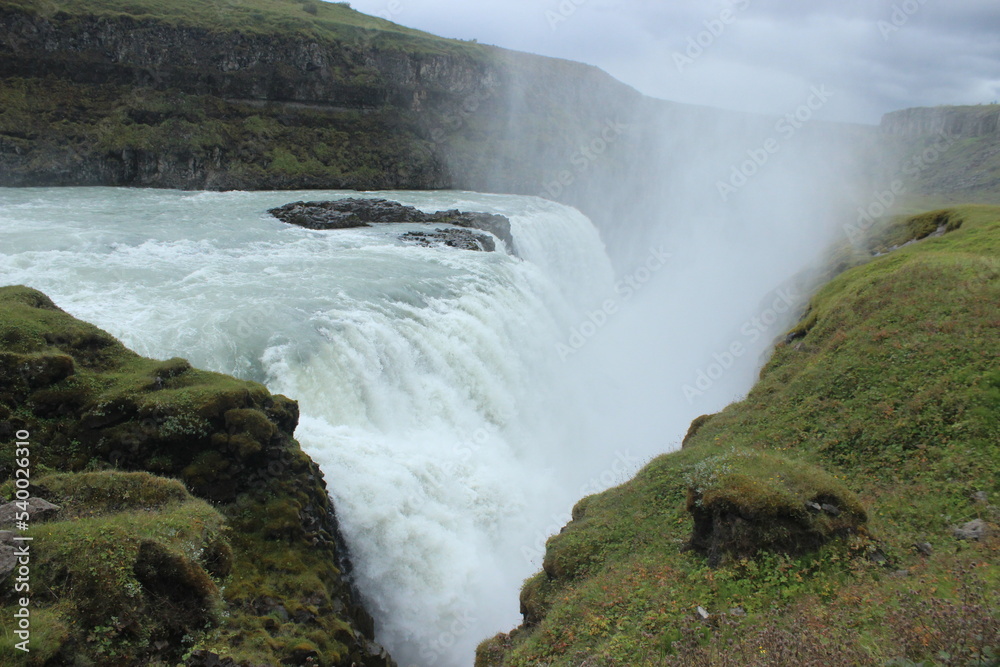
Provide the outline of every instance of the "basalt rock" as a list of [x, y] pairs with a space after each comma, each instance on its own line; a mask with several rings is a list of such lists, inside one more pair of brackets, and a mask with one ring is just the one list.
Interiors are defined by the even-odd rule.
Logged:
[[[348, 198], [332, 201], [304, 202], [294, 202], [267, 211], [284, 222], [315, 230], [345, 229], [385, 223], [418, 223], [447, 224], [466, 229], [476, 229], [490, 233], [503, 241], [507, 247], [513, 250], [514, 246], [509, 219], [504, 216], [480, 212], [465, 212], [454, 210], [426, 213], [414, 207], [384, 199]], [[431, 232], [420, 232], [404, 236], [423, 245], [439, 242], [454, 247], [490, 251], [496, 249], [492, 240], [478, 234], [462, 234], [455, 230], [438, 230]]]
[[27, 516], [26, 522], [41, 521], [49, 518], [59, 511], [60, 507], [42, 499], [33, 497], [21, 502], [11, 502], [0, 506], [0, 526], [5, 527], [13, 526], [16, 522], [21, 521], [21, 515]]
[[497, 248], [493, 237], [463, 229], [437, 229], [430, 232], [413, 231], [405, 233], [400, 237], [403, 241], [426, 247], [438, 246], [442, 245], [465, 250], [493, 252]]

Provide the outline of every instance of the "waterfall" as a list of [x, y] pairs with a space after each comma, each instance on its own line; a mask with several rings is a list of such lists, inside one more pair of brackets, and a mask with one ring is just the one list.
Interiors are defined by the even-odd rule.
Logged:
[[414, 224], [319, 232], [287, 226], [262, 213], [268, 208], [298, 198], [342, 197], [348, 193], [193, 193], [80, 187], [76, 189], [0, 190], [0, 279], [4, 284], [23, 283], [47, 292], [62, 308], [113, 333], [138, 352], [158, 358], [185, 356], [198, 366], [264, 382], [272, 390], [299, 400], [302, 416], [296, 436], [324, 470], [354, 562], [356, 582], [377, 622], [380, 638], [401, 665], [469, 665], [476, 643], [519, 622], [517, 595], [522, 580], [538, 569], [544, 536], [559, 528], [591, 471], [596, 475], [593, 491], [624, 479], [612, 452], [584, 449], [577, 416], [587, 409], [580, 387], [567, 382], [567, 364], [557, 348], [587, 311], [613, 291], [614, 278], [599, 236], [587, 218], [574, 209], [532, 198], [471, 193], [378, 193], [427, 210], [456, 208], [509, 215], [518, 255], [408, 246], [397, 238]]

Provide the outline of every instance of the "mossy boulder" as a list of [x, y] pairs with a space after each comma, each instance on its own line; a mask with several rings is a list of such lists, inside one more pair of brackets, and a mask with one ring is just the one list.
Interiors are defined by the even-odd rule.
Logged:
[[832, 539], [857, 532], [867, 520], [867, 514], [856, 495], [841, 482], [818, 467], [772, 454], [749, 450], [736, 450], [725, 454], [709, 457], [692, 466], [688, 479], [687, 509], [695, 521], [688, 546], [694, 550], [707, 556], [712, 566], [717, 565], [725, 558], [750, 558], [762, 551], [796, 554], [816, 549]]
[[701, 415], [692, 421], [686, 434], [682, 441], [682, 448], [686, 447], [702, 427], [711, 419], [713, 415]]
[[[76, 654], [101, 665], [175, 664], [185, 652], [242, 665], [299, 664], [311, 657], [316, 665], [388, 666], [392, 661], [374, 641], [374, 625], [340, 568], [348, 561], [321, 471], [291, 436], [298, 422], [298, 404], [255, 383], [194, 369], [183, 358], [160, 361], [139, 357], [106, 333], [59, 310], [46, 295], [25, 287], [0, 287], [0, 438], [10, 441], [19, 430], [29, 430], [33, 471], [59, 472], [36, 478], [33, 493], [64, 507], [55, 520], [34, 527], [46, 585], [54, 597], [42, 604], [53, 623], [47, 644], [31, 654], [38, 664]], [[16, 466], [12, 447], [0, 449], [0, 482], [11, 479]], [[10, 595], [0, 597], [0, 618], [12, 618]], [[266, 611], [279, 608], [296, 612], [277, 622]], [[0, 490], [10, 498], [9, 483]]]

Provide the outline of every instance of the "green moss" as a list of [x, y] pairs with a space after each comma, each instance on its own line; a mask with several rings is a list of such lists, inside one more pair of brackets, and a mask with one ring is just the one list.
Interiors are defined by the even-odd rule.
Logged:
[[[13, 665], [18, 664], [43, 665], [59, 659], [59, 654], [70, 641], [73, 635], [71, 623], [66, 620], [72, 613], [67, 604], [63, 603], [49, 607], [43, 607], [31, 610], [31, 631], [30, 652], [28, 656], [15, 645], [21, 641], [16, 635], [8, 634], [0, 638], [0, 663]], [[86, 656], [80, 655], [80, 663], [86, 664]]]
[[816, 548], [834, 538], [855, 533], [867, 519], [867, 513], [856, 496], [839, 480], [815, 466], [783, 457], [752, 450], [734, 450], [703, 459], [691, 467], [686, 478], [688, 489], [687, 507], [695, 519], [690, 545], [709, 557], [710, 564], [718, 565], [724, 557], [739, 558], [752, 557], [765, 550], [793, 554]]
[[268, 418], [265, 414], [258, 410], [242, 409], [234, 409], [226, 412], [224, 417], [227, 428], [232, 435], [244, 435], [262, 444], [267, 444], [277, 433], [277, 427]]
[[948, 233], [960, 228], [963, 220], [962, 216], [952, 209], [945, 209], [911, 216], [903, 215], [888, 219], [874, 228], [866, 244], [870, 251], [878, 254], [887, 253], [908, 243], [924, 239], [936, 233]]
[[693, 420], [682, 442], [682, 447], [687, 446], [688, 442], [692, 439], [706, 422], [711, 419], [712, 415], [701, 415]]
[[[51, 501], [64, 506], [60, 515], [64, 520], [74, 516], [94, 516], [130, 510], [156, 510], [172, 503], [183, 502], [192, 498], [183, 484], [176, 480], [159, 477], [147, 473], [103, 472], [104, 473], [52, 474], [37, 480], [37, 484]], [[0, 486], [0, 497], [13, 498], [13, 482], [7, 482]]]
[[783, 457], [752, 450], [734, 450], [725, 453], [704, 458], [690, 468], [686, 481], [693, 497], [692, 504], [705, 508], [728, 506], [749, 518], [764, 518], [782, 515], [807, 515], [806, 503], [836, 503], [843, 513], [850, 514], [864, 520], [865, 511], [856, 496], [839, 480], [817, 467]]

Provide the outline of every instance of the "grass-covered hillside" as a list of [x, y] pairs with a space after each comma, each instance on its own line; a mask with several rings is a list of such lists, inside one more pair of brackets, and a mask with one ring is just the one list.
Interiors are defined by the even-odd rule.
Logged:
[[470, 50], [462, 41], [441, 38], [418, 30], [408, 28], [376, 16], [371, 16], [352, 10], [349, 2], [326, 2], [322, 0], [216, 0], [208, 2], [197, 0], [3, 0], [0, 7], [14, 9], [53, 19], [63, 16], [95, 16], [109, 18], [149, 19], [177, 26], [185, 26], [218, 32], [239, 31], [245, 33], [304, 36], [320, 40], [350, 40], [359, 41], [369, 34], [383, 46], [427, 53], [451, 53]]
[[681, 451], [656, 458], [628, 483], [579, 501], [571, 524], [548, 541], [543, 571], [526, 581], [521, 596], [524, 625], [481, 644], [477, 666], [796, 665], [997, 665], [1000, 660], [1000, 362], [1000, 207], [965, 206], [915, 219], [898, 219], [873, 241], [884, 251], [916, 236], [925, 237], [840, 274], [816, 294], [804, 319], [776, 351], [746, 400], [695, 421]]
[[[31, 653], [20, 652], [15, 615], [24, 592], [15, 592], [14, 575], [5, 576], [0, 593], [0, 665], [77, 665], [82, 666], [193, 665], [272, 665], [387, 665], [391, 663], [373, 641], [372, 620], [356, 601], [342, 571], [346, 558], [321, 472], [291, 437], [298, 418], [297, 404], [254, 383], [194, 369], [184, 360], [157, 361], [137, 356], [105, 332], [61, 312], [44, 294], [24, 287], [0, 287], [0, 467], [0, 503], [14, 498], [17, 469], [30, 469], [30, 496], [54, 504], [59, 510], [35, 513], [26, 532], [7, 520], [0, 528], [31, 537], [30, 579]], [[0, 562], [6, 562], [10, 534], [0, 539]], [[28, 452], [18, 451], [14, 441], [28, 442]]]

